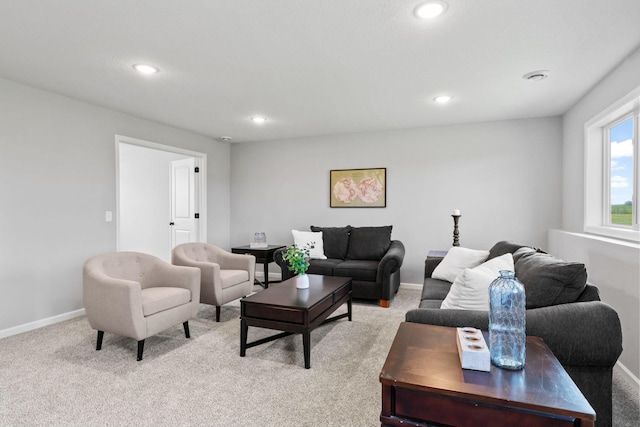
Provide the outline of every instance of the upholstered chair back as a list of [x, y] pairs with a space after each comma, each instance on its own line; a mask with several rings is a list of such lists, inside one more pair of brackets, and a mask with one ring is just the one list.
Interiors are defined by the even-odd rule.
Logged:
[[131, 280], [139, 282], [142, 289], [152, 286], [157, 286], [156, 279], [158, 278], [153, 273], [155, 265], [161, 260], [148, 254], [128, 252], [116, 252], [102, 255], [93, 259], [91, 267], [96, 272], [101, 272], [109, 277], [126, 280]]

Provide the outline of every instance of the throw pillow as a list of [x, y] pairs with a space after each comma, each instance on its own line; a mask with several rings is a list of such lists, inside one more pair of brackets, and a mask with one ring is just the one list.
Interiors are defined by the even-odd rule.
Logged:
[[327, 259], [324, 253], [323, 244], [323, 232], [311, 232], [292, 230], [294, 244], [301, 249], [309, 249], [309, 257], [312, 259]]
[[498, 241], [489, 251], [489, 255], [488, 259], [490, 259], [503, 255], [507, 253], [513, 253], [525, 245], [518, 244], [510, 241]]
[[379, 261], [386, 253], [391, 243], [391, 238], [392, 226], [382, 226], [378, 227], [353, 227], [350, 234], [349, 243], [346, 259], [351, 260], [370, 260]]
[[523, 284], [525, 289], [527, 309], [575, 302], [586, 287], [587, 274], [585, 264], [565, 261], [548, 254], [529, 250], [523, 248], [514, 253], [516, 278]]
[[512, 253], [508, 253], [492, 259], [474, 268], [467, 268], [455, 278], [449, 292], [441, 304], [442, 309], [482, 310], [489, 311], [489, 287], [492, 281], [498, 277], [501, 270], [505, 270], [514, 271], [514, 265]]
[[310, 228], [312, 232], [323, 232], [324, 254], [327, 258], [334, 259], [340, 259], [344, 260], [346, 257], [348, 248], [351, 226], [347, 225], [346, 227], [323, 227], [311, 226]]
[[489, 254], [489, 251], [483, 250], [475, 250], [467, 248], [457, 247], [452, 247], [448, 252], [440, 263], [436, 267], [433, 272], [431, 277], [435, 279], [445, 280], [452, 283], [458, 275], [466, 268], [472, 268], [478, 266], [486, 260]]

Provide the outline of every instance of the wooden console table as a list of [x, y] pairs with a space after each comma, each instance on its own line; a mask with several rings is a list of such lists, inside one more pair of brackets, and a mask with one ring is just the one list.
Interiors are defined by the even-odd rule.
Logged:
[[404, 322], [400, 326], [380, 375], [382, 386], [382, 411], [380, 416], [381, 426], [407, 426], [422, 427], [434, 425], [459, 426], [539, 426], [549, 427], [584, 426], [593, 427], [596, 417], [593, 409], [544, 342], [539, 337], [527, 337], [525, 369], [513, 371], [498, 368], [492, 365], [490, 372], [462, 370], [455, 341], [455, 328]]

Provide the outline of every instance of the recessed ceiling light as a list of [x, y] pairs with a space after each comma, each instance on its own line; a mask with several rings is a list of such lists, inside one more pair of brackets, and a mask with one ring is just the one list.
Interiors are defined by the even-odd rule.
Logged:
[[549, 77], [549, 71], [547, 70], [536, 70], [538, 71], [533, 71], [524, 75], [523, 76], [524, 79], [531, 81], [538, 81], [543, 80]]
[[267, 119], [265, 117], [259, 116], [255, 116], [251, 118], [252, 121], [257, 124], [261, 124], [265, 122], [266, 122]]
[[434, 99], [437, 103], [444, 104], [450, 102], [452, 98], [452, 96], [446, 95], [441, 95], [434, 98]]
[[142, 64], [137, 64], [133, 65], [134, 69], [143, 74], [154, 74], [159, 72], [159, 68], [150, 65]]
[[446, 2], [439, 0], [432, 0], [421, 4], [416, 7], [414, 11], [415, 16], [421, 19], [431, 19], [439, 16], [446, 12], [448, 5]]

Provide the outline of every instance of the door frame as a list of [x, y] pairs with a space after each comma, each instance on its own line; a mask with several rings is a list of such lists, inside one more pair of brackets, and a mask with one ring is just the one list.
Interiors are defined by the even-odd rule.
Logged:
[[121, 251], [120, 222], [120, 144], [122, 143], [173, 153], [189, 156], [195, 158], [195, 165], [199, 168], [199, 172], [196, 176], [196, 210], [199, 214], [198, 232], [196, 237], [198, 242], [206, 242], [207, 238], [207, 197], [207, 154], [203, 153], [166, 145], [121, 135], [115, 134], [115, 144], [116, 200], [116, 251]]

